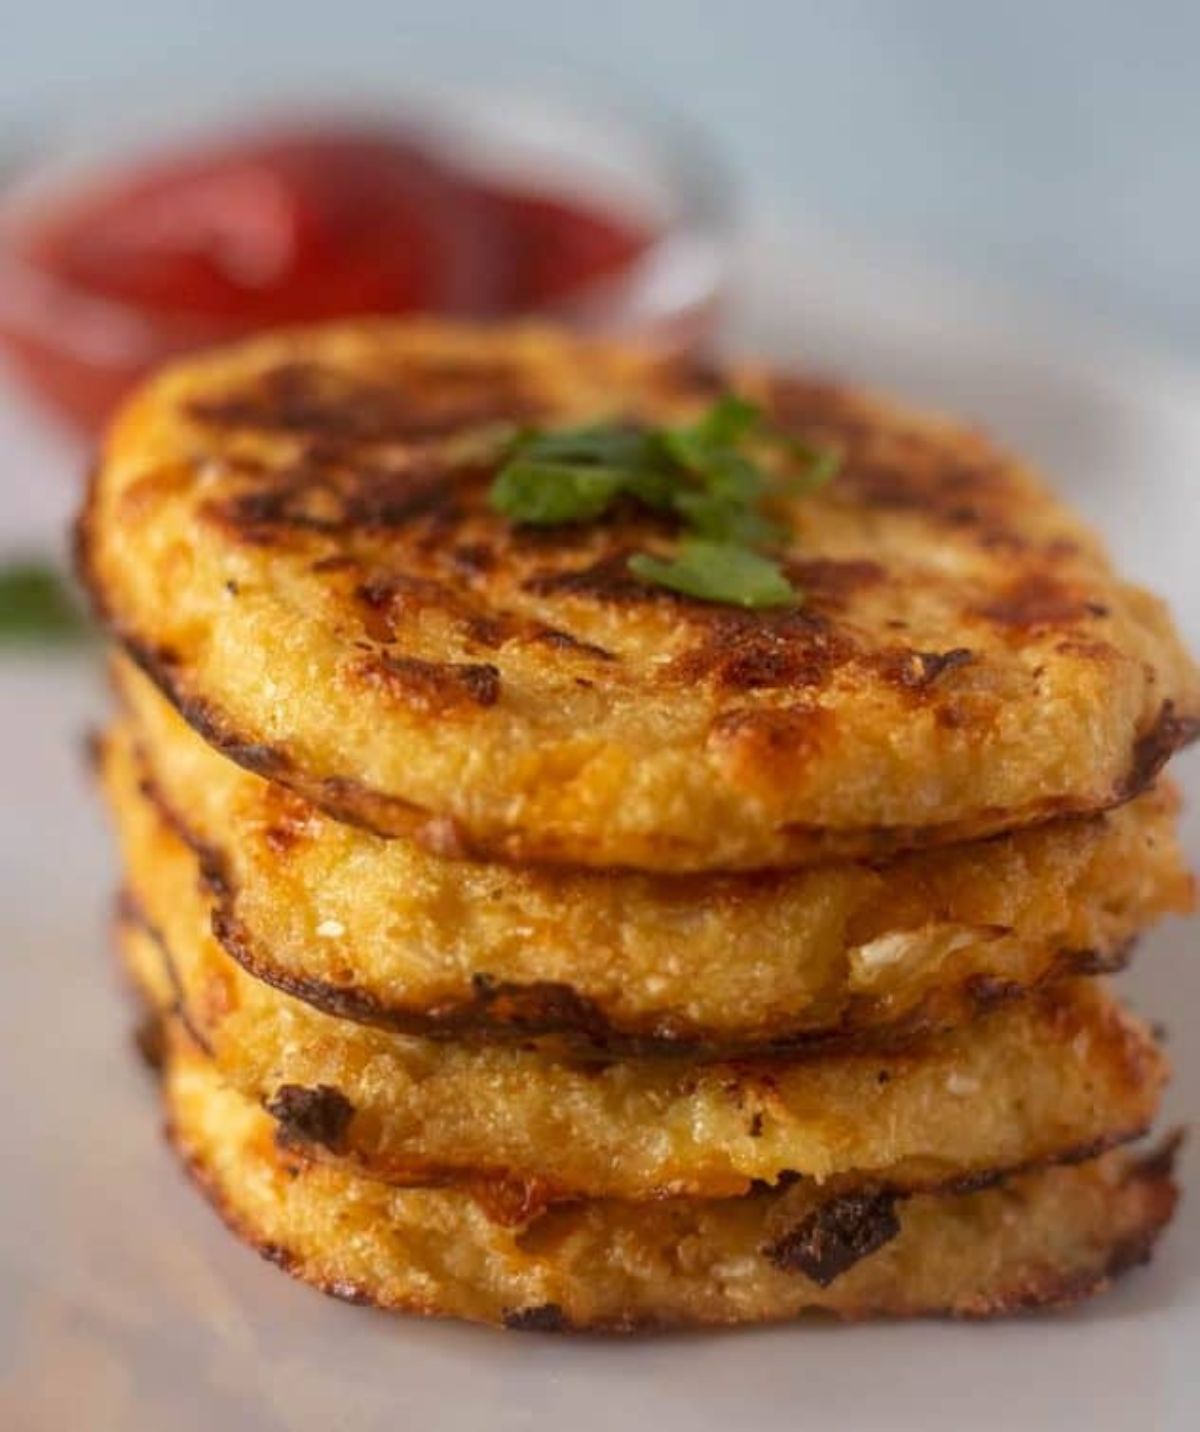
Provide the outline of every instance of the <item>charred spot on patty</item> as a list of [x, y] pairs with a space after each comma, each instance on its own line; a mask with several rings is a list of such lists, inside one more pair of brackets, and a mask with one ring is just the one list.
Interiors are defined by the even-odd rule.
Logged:
[[835, 670], [853, 659], [856, 647], [850, 638], [833, 628], [817, 613], [803, 608], [768, 616], [716, 609], [706, 614], [702, 639], [671, 662], [666, 673], [669, 680], [689, 685], [706, 680], [723, 692], [821, 688]]
[[167, 1041], [163, 1018], [157, 1010], [148, 1010], [137, 1019], [132, 1032], [134, 1047], [144, 1066], [157, 1076], [162, 1070], [166, 1060]]
[[345, 373], [315, 362], [284, 362], [264, 372], [253, 382], [226, 393], [194, 399], [186, 406], [191, 419], [208, 427], [290, 434], [340, 443], [365, 444], [416, 442], [451, 435], [466, 426], [529, 418], [535, 407], [513, 371], [495, 372], [488, 381], [456, 381], [445, 371], [421, 378], [413, 368], [396, 372], [395, 381]]
[[822, 1287], [827, 1287], [862, 1259], [879, 1250], [900, 1233], [900, 1223], [896, 1212], [897, 1196], [890, 1192], [845, 1195], [829, 1201], [793, 1229], [764, 1250], [769, 1261], [782, 1271], [800, 1273]]
[[[601, 602], [640, 603], [673, 600], [675, 596], [664, 589], [650, 587], [633, 575], [629, 568], [629, 560], [636, 550], [633, 546], [623, 546], [579, 567], [564, 569], [558, 565], [536, 569], [522, 582], [522, 589], [532, 595], [542, 597], [562, 596], [585, 597]], [[560, 531], [556, 528], [552, 534], [556, 545], [566, 547], [567, 543]], [[531, 542], [545, 541], [545, 534], [538, 533]]]
[[504, 1327], [512, 1331], [555, 1332], [570, 1331], [570, 1324], [563, 1310], [557, 1303], [547, 1303], [528, 1307], [505, 1309], [502, 1314]]
[[280, 1085], [266, 1107], [278, 1124], [277, 1137], [286, 1146], [316, 1144], [336, 1154], [344, 1149], [347, 1131], [355, 1113], [355, 1107], [338, 1088], [328, 1085], [319, 1085], [311, 1088], [294, 1084]]
[[1200, 718], [1179, 715], [1173, 702], [1168, 700], [1163, 704], [1153, 725], [1139, 737], [1134, 747], [1133, 756], [1125, 790], [1127, 795], [1132, 797], [1149, 787], [1166, 762], [1176, 751], [1189, 744], [1200, 736]]
[[933, 685], [945, 674], [969, 664], [976, 659], [973, 651], [964, 647], [957, 647], [944, 651], [929, 651], [909, 649], [886, 650], [880, 654], [876, 664], [881, 675], [900, 688], [916, 692], [923, 691]]
[[416, 708], [433, 714], [446, 714], [465, 707], [484, 708], [494, 706], [500, 698], [500, 672], [495, 665], [488, 663], [433, 662], [411, 657], [399, 657], [383, 654], [363, 660], [358, 667], [360, 674], [374, 684], [379, 684]]
[[1030, 628], [1073, 625], [1088, 618], [1095, 618], [1094, 603], [1070, 585], [1048, 572], [1033, 571], [1022, 575], [1012, 582], [994, 599], [976, 607], [973, 613], [1001, 627]]
[[808, 605], [828, 609], [840, 609], [858, 594], [878, 586], [887, 580], [887, 571], [879, 562], [866, 559], [805, 558], [789, 561], [786, 568], [788, 576], [804, 596]]
[[965, 986], [970, 998], [980, 1010], [988, 1010], [1009, 1002], [1020, 997], [1028, 991], [1018, 982], [988, 973], [975, 973], [968, 978]]

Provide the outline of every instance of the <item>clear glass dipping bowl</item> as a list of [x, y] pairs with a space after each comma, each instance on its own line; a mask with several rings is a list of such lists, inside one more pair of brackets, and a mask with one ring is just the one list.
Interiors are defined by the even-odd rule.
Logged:
[[70, 126], [9, 156], [0, 181], [0, 339], [15, 374], [62, 418], [94, 432], [119, 395], [168, 357], [228, 339], [228, 324], [187, 313], [154, 316], [59, 280], [25, 261], [16, 241], [24, 225], [104, 176], [253, 128], [323, 121], [389, 127], [473, 176], [585, 202], [600, 211], [635, 216], [650, 228], [654, 241], [626, 267], [526, 316], [560, 322], [589, 333], [636, 338], [684, 351], [705, 346], [727, 281], [734, 217], [733, 191], [724, 166], [702, 135], [635, 102], [588, 102], [516, 86], [471, 83], [425, 89], [405, 86], [402, 96], [305, 90], [249, 100], [217, 95], [200, 103], [169, 95], [137, 105], [94, 106], [85, 125]]

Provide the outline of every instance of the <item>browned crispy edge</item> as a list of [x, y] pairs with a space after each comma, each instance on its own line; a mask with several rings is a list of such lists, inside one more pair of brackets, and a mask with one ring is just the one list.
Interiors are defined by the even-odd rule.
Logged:
[[[112, 609], [93, 563], [95, 502], [100, 477], [96, 470], [74, 527], [75, 568], [99, 621], [186, 720], [211, 746], [253, 773], [287, 786], [335, 818], [385, 837], [410, 837], [443, 857], [566, 863], [553, 838], [514, 827], [487, 837], [466, 831], [458, 820], [343, 775], [316, 777], [300, 768], [286, 749], [247, 736], [210, 699], [190, 690], [176, 653], [147, 641]], [[1135, 738], [1126, 772], [1104, 799], [1094, 802], [1049, 796], [1009, 809], [983, 812], [976, 820], [928, 826], [874, 827], [839, 832], [785, 824], [779, 832], [788, 838], [788, 854], [777, 865], [819, 863], [854, 857], [880, 859], [911, 850], [978, 839], [1064, 816], [1094, 813], [1124, 803], [1148, 788], [1171, 755], [1200, 735], [1200, 713], [1179, 712], [1172, 701], [1165, 700], [1153, 721]]]
[[[577, 1201], [583, 1194], [577, 1186], [559, 1183], [548, 1177], [494, 1165], [463, 1166], [416, 1159], [382, 1168], [369, 1157], [340, 1141], [331, 1144], [286, 1119], [270, 1099], [262, 1107], [275, 1119], [279, 1149], [313, 1162], [326, 1162], [370, 1180], [398, 1187], [468, 1187], [496, 1222], [520, 1223], [551, 1204]], [[1080, 1163], [1147, 1135], [1151, 1120], [1111, 1130], [1094, 1139], [1059, 1150], [1056, 1154], [965, 1175], [913, 1178], [903, 1181], [879, 1175], [869, 1180], [872, 1191], [901, 1198], [917, 1193], [961, 1194], [982, 1190], [1004, 1179], [1039, 1168]], [[207, 1057], [214, 1055], [210, 1044], [190, 1016], [168, 944], [154, 924], [147, 919], [130, 893], [120, 892], [114, 910], [118, 941], [123, 927], [134, 927], [148, 936], [155, 945], [176, 998], [167, 1014], [175, 1018], [187, 1039]], [[339, 1089], [322, 1085], [342, 1101], [353, 1116], [354, 1106]], [[675, 1196], [671, 1191], [651, 1191], [644, 1200], [652, 1202]]]
[[1133, 940], [1112, 949], [1061, 949], [1039, 979], [1027, 984], [975, 974], [956, 984], [933, 989], [905, 1017], [886, 1025], [869, 1025], [870, 1000], [853, 1000], [837, 1024], [824, 1028], [776, 1029], [733, 1037], [726, 1031], [672, 1017], [618, 1015], [567, 983], [547, 981], [520, 983], [476, 976], [469, 995], [429, 1006], [388, 1002], [359, 987], [334, 984], [287, 970], [252, 935], [238, 913], [239, 889], [224, 852], [196, 835], [156, 782], [145, 752], [138, 749], [143, 794], [195, 856], [213, 903], [212, 930], [219, 943], [251, 976], [332, 1016], [419, 1037], [450, 1040], [470, 1036], [500, 1043], [555, 1036], [581, 1057], [688, 1057], [702, 1063], [740, 1057], [817, 1057], [836, 1052], [888, 1050], [955, 1026], [1066, 977], [1116, 973], [1128, 963]]
[[[1104, 1291], [1117, 1277], [1150, 1261], [1158, 1238], [1172, 1218], [1179, 1198], [1173, 1168], [1183, 1135], [1175, 1131], [1156, 1148], [1130, 1164], [1126, 1179], [1145, 1185], [1149, 1202], [1144, 1227], [1113, 1246], [1104, 1264], [1093, 1272], [1060, 1279], [1047, 1270], [1041, 1283], [1026, 1283], [1007, 1298], [961, 1310], [951, 1307], [881, 1315], [869, 1309], [824, 1314], [841, 1322], [855, 1322], [877, 1317], [915, 1316], [924, 1319], [980, 1320], [1064, 1308]], [[348, 1281], [316, 1279], [293, 1250], [263, 1239], [239, 1212], [199, 1157], [190, 1152], [168, 1113], [163, 1131], [186, 1173], [227, 1229], [239, 1240], [298, 1281], [326, 1295], [356, 1305], [432, 1318], [456, 1316], [430, 1302], [378, 1300], [368, 1289]], [[649, 1333], [745, 1323], [737, 1317], [687, 1321], [637, 1316], [573, 1323], [559, 1305], [550, 1303], [532, 1307], [505, 1309], [501, 1324], [483, 1324], [513, 1331], [616, 1334]], [[964, 1191], [970, 1192], [1004, 1182], [1011, 1174], [999, 1174]], [[953, 1197], [958, 1190], [950, 1187], [938, 1191]], [[785, 1319], [758, 1319], [759, 1323]]]

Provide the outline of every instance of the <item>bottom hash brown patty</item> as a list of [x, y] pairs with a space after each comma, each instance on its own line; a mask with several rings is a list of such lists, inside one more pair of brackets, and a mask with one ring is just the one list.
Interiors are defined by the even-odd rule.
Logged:
[[525, 1189], [529, 1198], [543, 1201], [587, 1195], [640, 1199], [676, 1194], [724, 1198], [792, 1172], [824, 1179], [852, 1173], [883, 1175], [905, 1188], [934, 1186], [1101, 1148], [1145, 1131], [1157, 1109], [1166, 1066], [1148, 1031], [1093, 981], [1071, 981], [1002, 1008], [974, 1025], [898, 1050], [707, 1064], [660, 1058], [587, 1063], [533, 1048], [433, 1042], [334, 1019], [246, 975], [213, 938], [193, 855], [135, 788], [111, 792], [130, 886], [142, 920], [125, 934], [136, 968], [168, 964], [169, 983], [153, 972], [144, 978], [166, 992], [232, 1085], [271, 1109], [290, 1143], [397, 1183], [428, 1184], [468, 1178]]
[[1072, 1167], [1045, 1169], [969, 1195], [922, 1195], [896, 1202], [863, 1192], [831, 1201], [807, 1182], [719, 1201], [670, 1200], [646, 1205], [587, 1200], [546, 1210], [519, 1224], [496, 1222], [471, 1194], [458, 1190], [398, 1190], [279, 1150], [271, 1121], [257, 1106], [222, 1085], [211, 1065], [180, 1042], [169, 1062], [166, 1085], [171, 1135], [181, 1156], [227, 1224], [243, 1239], [304, 1282], [346, 1299], [414, 1313], [451, 1316], [529, 1330], [601, 1329], [624, 1332], [645, 1326], [763, 1322], [821, 1309], [843, 1317], [945, 1315], [984, 1317], [1070, 1302], [1101, 1289], [1114, 1274], [1145, 1260], [1176, 1203], [1167, 1159], [1135, 1160], [1118, 1153]]

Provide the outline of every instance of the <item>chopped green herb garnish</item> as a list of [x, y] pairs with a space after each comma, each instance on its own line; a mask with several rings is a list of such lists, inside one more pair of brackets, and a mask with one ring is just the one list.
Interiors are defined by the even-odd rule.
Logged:
[[551, 462], [532, 457], [515, 457], [499, 473], [492, 491], [492, 500], [497, 509], [528, 525], [550, 526], [591, 521], [603, 514], [627, 483], [627, 476], [620, 470], [599, 465]]
[[734, 543], [709, 541], [701, 538], [685, 538], [680, 543], [676, 556], [668, 561], [645, 554], [636, 554], [630, 558], [629, 566], [636, 576], [664, 587], [701, 600], [752, 608], [765, 608], [796, 604], [799, 595], [775, 561], [748, 548]]
[[[758, 406], [732, 393], [719, 399], [693, 424], [652, 428], [614, 421], [570, 429], [524, 431], [511, 440], [489, 495], [493, 508], [520, 525], [551, 526], [595, 522], [622, 498], [678, 519], [686, 532], [673, 559], [636, 554], [629, 567], [641, 579], [702, 600], [756, 608], [793, 604], [801, 599], [769, 551], [783, 542], [787, 532], [763, 510], [770, 499], [808, 494], [832, 479], [841, 460], [834, 451], [817, 450], [767, 425]], [[779, 473], [759, 460], [768, 448], [786, 457], [789, 470]]]
[[86, 623], [62, 579], [50, 565], [34, 560], [20, 560], [0, 569], [0, 644], [8, 645], [44, 642], [61, 642], [78, 638], [86, 631]]

